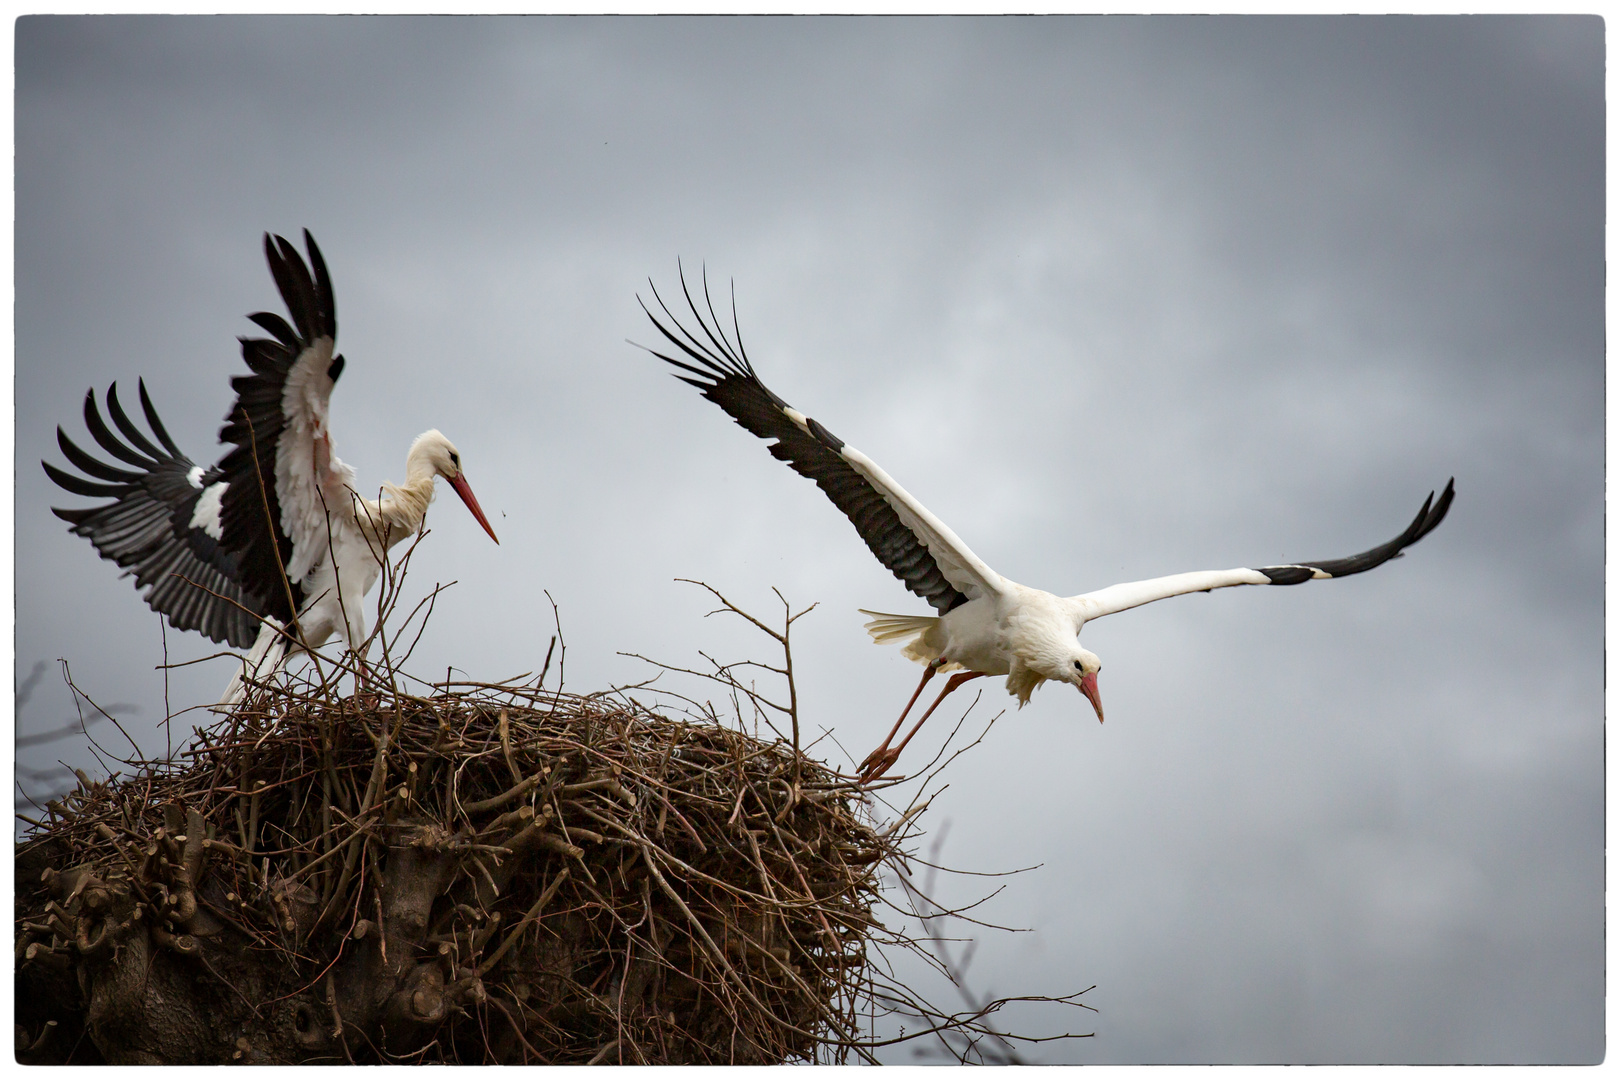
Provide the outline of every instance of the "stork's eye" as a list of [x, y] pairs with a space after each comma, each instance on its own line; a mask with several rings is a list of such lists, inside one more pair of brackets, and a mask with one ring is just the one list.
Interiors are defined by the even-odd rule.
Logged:
[[459, 468], [459, 456], [456, 452], [452, 451], [449, 456], [452, 464]]
[[1077, 671], [1083, 671], [1083, 663], [1079, 660], [1074, 661], [1074, 666]]

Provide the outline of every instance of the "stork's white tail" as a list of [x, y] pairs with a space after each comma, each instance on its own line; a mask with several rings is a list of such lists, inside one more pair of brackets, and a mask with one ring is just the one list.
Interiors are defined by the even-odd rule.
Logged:
[[284, 660], [287, 649], [287, 640], [278, 621], [267, 618], [261, 625], [258, 637], [243, 664], [227, 685], [215, 710], [228, 710], [233, 708], [245, 698], [247, 690], [246, 678], [261, 680], [273, 673]]
[[[939, 617], [889, 614], [859, 609], [862, 613], [873, 617], [864, 626], [876, 644], [885, 644], [908, 638], [912, 639], [902, 649], [903, 656], [920, 663], [929, 663], [939, 656], [943, 643], [936, 640], [940, 635], [935, 632], [940, 622]], [[957, 665], [950, 665], [940, 670], [953, 670]]]

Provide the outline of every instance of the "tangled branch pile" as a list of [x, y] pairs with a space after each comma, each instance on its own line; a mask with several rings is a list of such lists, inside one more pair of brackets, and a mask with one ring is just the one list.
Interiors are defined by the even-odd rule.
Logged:
[[314, 695], [284, 681], [196, 740], [183, 767], [148, 766], [133, 782], [83, 783], [18, 847], [18, 1045], [23, 1060], [150, 1062], [773, 1062], [815, 1059], [852, 1043], [879, 865], [892, 848], [856, 816], [851, 785], [779, 741], [766, 742], [718, 724], [664, 717], [622, 697], [577, 696], [530, 686], [483, 685], [421, 698], [405, 694]]
[[[785, 602], [778, 632], [698, 581], [727, 611], [746, 620], [781, 647], [782, 666], [745, 662], [689, 672], [719, 685], [736, 710], [734, 726], [690, 698], [670, 717], [619, 691], [578, 696], [546, 684], [552, 653], [534, 681], [428, 683], [403, 673], [442, 587], [401, 612], [409, 554], [384, 566], [375, 628], [365, 647], [254, 681], [247, 702], [203, 729], [177, 758], [123, 761], [133, 773], [97, 782], [78, 772], [78, 787], [34, 817], [16, 850], [16, 1048], [22, 1063], [750, 1063], [875, 1061], [878, 1048], [921, 1038], [958, 1061], [1020, 1061], [1012, 1045], [1084, 1037], [1014, 1035], [988, 1020], [1012, 1001], [1085, 1008], [1078, 996], [993, 998], [969, 993], [939, 931], [956, 914], [919, 892], [908, 867], [924, 793], [891, 826], [873, 828], [867, 791], [802, 751], [790, 629], [799, 617]], [[968, 1007], [953, 1013], [934, 1006], [896, 974], [903, 953], [952, 982]], [[764, 696], [742, 672], [782, 677], [786, 698]], [[886, 875], [907, 901], [899, 908], [882, 897]], [[873, 912], [883, 902], [901, 919], [887, 927]], [[792, 734], [759, 738], [776, 717]]]

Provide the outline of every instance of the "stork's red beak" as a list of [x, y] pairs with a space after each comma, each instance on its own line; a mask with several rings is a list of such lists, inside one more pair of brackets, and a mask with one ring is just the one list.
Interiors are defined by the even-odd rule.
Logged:
[[459, 474], [447, 480], [479, 523], [498, 545], [499, 541], [481, 509], [475, 496], [463, 475]]
[[1098, 684], [1098, 677], [1096, 673], [1091, 673], [1083, 676], [1079, 685], [1081, 692], [1089, 699], [1093, 706], [1100, 724], [1104, 719], [1103, 709]]

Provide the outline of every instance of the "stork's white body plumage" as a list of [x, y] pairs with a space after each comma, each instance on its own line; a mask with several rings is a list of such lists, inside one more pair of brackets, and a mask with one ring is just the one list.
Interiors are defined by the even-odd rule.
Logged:
[[1074, 640], [1084, 622], [1074, 601], [1003, 579], [1001, 588], [950, 610], [943, 616], [899, 616], [862, 609], [873, 619], [865, 625], [876, 642], [904, 641], [903, 656], [943, 672], [968, 671], [987, 676], [1007, 676], [1006, 689], [1024, 705], [1034, 690], [1049, 678], [1070, 681], [1074, 660], [1090, 657]]
[[[306, 600], [299, 611], [296, 633], [289, 633], [281, 621], [267, 618], [242, 667], [223, 692], [219, 707], [232, 707], [244, 698], [248, 679], [261, 679], [301, 647], [318, 648], [341, 632], [350, 651], [363, 654], [367, 633], [364, 601], [380, 577], [387, 551], [419, 531], [436, 490], [434, 481], [458, 452], [440, 432], [431, 429], [416, 438], [407, 456], [407, 480], [400, 486], [384, 481], [380, 499], [363, 499], [353, 487], [354, 469], [326, 452], [325, 482], [313, 486], [332, 511], [307, 516], [320, 530], [302, 529], [288, 571], [289, 580], [297, 581]], [[304, 556], [313, 557], [313, 565], [295, 580], [292, 568], [304, 569]], [[322, 454], [314, 455], [318, 467]]]
[[233, 705], [243, 697], [247, 679], [263, 678], [295, 648], [317, 648], [341, 632], [348, 648], [360, 652], [366, 639], [364, 599], [379, 578], [388, 549], [421, 529], [438, 476], [449, 482], [493, 540], [495, 536], [464, 478], [457, 449], [436, 429], [416, 437], [407, 456], [404, 484], [382, 484], [380, 498], [365, 498], [356, 488], [354, 470], [334, 455], [329, 424], [329, 397], [346, 361], [335, 353], [336, 315], [330, 280], [320, 251], [306, 230], [307, 265], [288, 240], [265, 235], [267, 260], [293, 321], [263, 311], [249, 317], [273, 337], [240, 339], [250, 373], [231, 380], [238, 394], [220, 438], [234, 447], [210, 470], [192, 463], [170, 439], [141, 383], [140, 400], [155, 443], [126, 417], [113, 386], [106, 395], [107, 411], [123, 438], [116, 437], [102, 419], [91, 391], [84, 412], [87, 428], [103, 450], [139, 471], [116, 468], [83, 452], [58, 429], [58, 443], [71, 462], [99, 483], [44, 464], [53, 481], [75, 494], [114, 497], [112, 504], [55, 512], [149, 589], [146, 600], [178, 629], [194, 629], [248, 651], [246, 661], [222, 694], [221, 705]]
[[[709, 302], [707, 319], [682, 280], [683, 293], [700, 332], [684, 329], [653, 290], [669, 326], [647, 311], [657, 329], [686, 359], [648, 350], [687, 374], [677, 376], [697, 388], [754, 435], [772, 440], [771, 453], [817, 484], [850, 519], [875, 556], [939, 614], [927, 616], [871, 612], [866, 628], [877, 643], [902, 643], [904, 656], [926, 665], [922, 680], [885, 741], [861, 764], [864, 781], [882, 775], [946, 695], [969, 678], [1006, 675], [1006, 689], [1023, 705], [1046, 680], [1072, 684], [1091, 701], [1100, 722], [1104, 713], [1097, 683], [1101, 660], [1076, 640], [1087, 621], [1177, 595], [1242, 585], [1288, 585], [1364, 572], [1396, 557], [1439, 524], [1453, 499], [1454, 485], [1449, 481], [1437, 502], [1432, 492], [1408, 528], [1393, 540], [1348, 558], [1264, 567], [1189, 572], [1115, 585], [1067, 598], [1010, 581], [991, 569], [957, 535], [870, 459], [767, 389], [752, 369], [739, 338], [726, 333]], [[889, 746], [926, 683], [939, 671], [957, 672], [899, 745]]]

